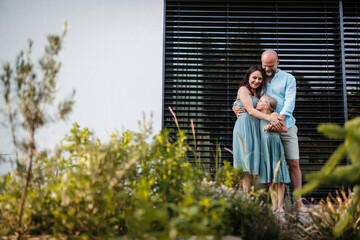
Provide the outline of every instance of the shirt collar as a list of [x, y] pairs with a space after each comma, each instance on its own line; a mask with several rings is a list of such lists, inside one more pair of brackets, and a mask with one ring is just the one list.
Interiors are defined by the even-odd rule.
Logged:
[[[280, 68], [277, 68], [278, 72], [276, 73], [275, 74], [271, 82], [272, 82], [276, 79], [279, 74], [280, 74], [281, 70]], [[267, 82], [270, 83], [268, 79], [267, 78]]]

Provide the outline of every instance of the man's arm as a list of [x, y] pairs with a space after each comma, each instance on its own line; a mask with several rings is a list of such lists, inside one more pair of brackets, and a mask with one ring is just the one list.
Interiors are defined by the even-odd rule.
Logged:
[[236, 104], [238, 103], [234, 102], [232, 109], [235, 114], [237, 118], [241, 116], [241, 112], [242, 113], [247, 111], [243, 108], [241, 108]]
[[282, 123], [281, 125], [280, 122], [284, 122], [285, 118], [292, 115], [293, 112], [295, 107], [296, 93], [296, 81], [295, 77], [291, 75], [291, 77], [287, 80], [285, 92], [285, 99], [284, 106], [280, 113], [277, 117], [279, 121], [277, 124], [272, 124], [269, 126], [269, 130], [274, 131], [282, 132], [284, 128]]
[[287, 80], [285, 92], [285, 99], [284, 106], [280, 113], [281, 119], [284, 120], [287, 116], [291, 116], [293, 112], [295, 107], [296, 93], [296, 81], [295, 77], [291, 75], [292, 76], [288, 79]]

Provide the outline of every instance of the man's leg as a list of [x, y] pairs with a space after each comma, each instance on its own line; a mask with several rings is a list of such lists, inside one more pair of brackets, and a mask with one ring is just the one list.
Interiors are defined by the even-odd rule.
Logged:
[[[284, 147], [285, 153], [285, 158], [289, 166], [291, 182], [294, 189], [295, 190], [300, 189], [302, 186], [302, 176], [300, 167], [299, 162], [299, 148], [298, 144], [297, 131], [298, 131], [296, 125], [292, 126], [294, 127], [289, 128], [287, 133], [282, 133], [281, 135], [281, 139]], [[302, 202], [301, 196], [296, 202], [298, 210], [302, 212], [305, 212], [309, 211], [307, 209]]]
[[[289, 159], [287, 161], [290, 171], [290, 176], [292, 185], [294, 190], [296, 190], [302, 188], [302, 176], [298, 158], [294, 160]], [[305, 206], [302, 201], [301, 196], [296, 200], [296, 205], [299, 211], [302, 212], [308, 212], [308, 210]]]
[[290, 170], [290, 176], [292, 185], [294, 189], [295, 190], [300, 189], [302, 186], [302, 176], [300, 167], [298, 159], [294, 160], [288, 159], [286, 160]]

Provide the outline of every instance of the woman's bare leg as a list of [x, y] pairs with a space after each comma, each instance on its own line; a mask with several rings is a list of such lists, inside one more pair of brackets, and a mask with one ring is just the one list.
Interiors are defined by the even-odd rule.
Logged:
[[246, 194], [250, 193], [251, 185], [251, 181], [250, 176], [248, 172], [245, 172], [242, 180], [242, 186], [243, 190]]

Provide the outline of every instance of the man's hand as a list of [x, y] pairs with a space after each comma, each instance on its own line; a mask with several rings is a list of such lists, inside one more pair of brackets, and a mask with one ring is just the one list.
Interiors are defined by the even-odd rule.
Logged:
[[247, 111], [243, 108], [241, 108], [235, 103], [232, 108], [233, 111], [237, 117], [237, 118], [242, 115], [240, 114]]

